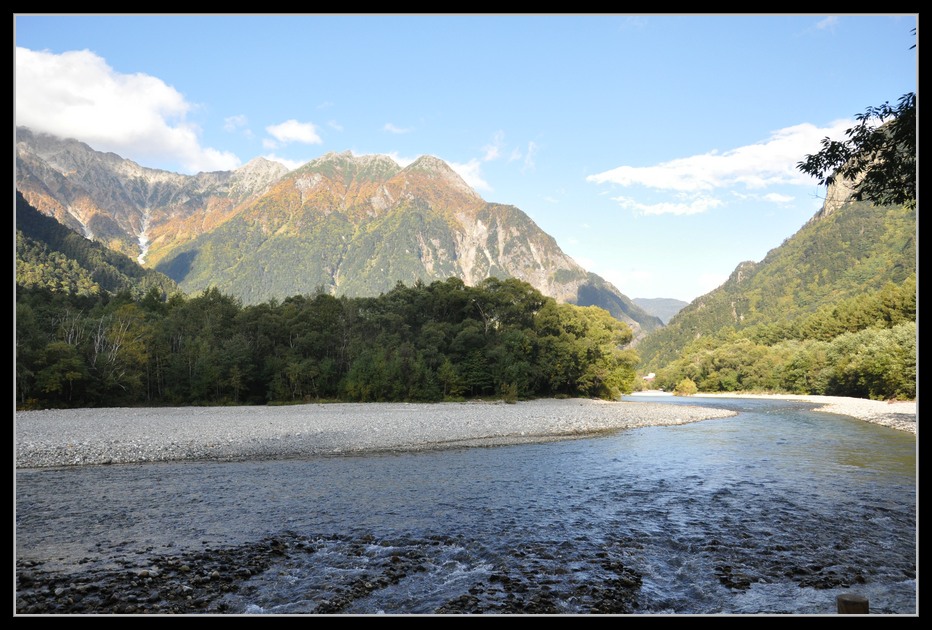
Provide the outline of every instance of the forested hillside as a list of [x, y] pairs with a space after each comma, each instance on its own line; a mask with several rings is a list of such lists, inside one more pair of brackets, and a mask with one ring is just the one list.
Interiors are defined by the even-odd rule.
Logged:
[[821, 213], [759, 263], [742, 263], [723, 286], [693, 302], [673, 318], [667, 327], [646, 338], [639, 348], [642, 371], [657, 372], [656, 385], [672, 389], [685, 378], [694, 382], [700, 391], [779, 390], [802, 393], [882, 398], [907, 398], [915, 396], [916, 354], [916, 211], [906, 206], [881, 206], [866, 202], [850, 202], [829, 213]]
[[86, 296], [95, 296], [104, 293], [113, 294], [124, 291], [136, 297], [141, 297], [154, 287], [163, 296], [179, 290], [175, 282], [161, 273], [143, 268], [130, 258], [85, 238], [51, 218], [44, 215], [27, 203], [18, 191], [16, 197], [16, 281], [18, 286], [29, 288], [40, 288]]
[[915, 212], [900, 206], [876, 206], [867, 202], [854, 202], [845, 205], [827, 216], [817, 216], [792, 237], [771, 252], [759, 263], [742, 263], [723, 286], [696, 300], [677, 314], [664, 329], [644, 340], [639, 347], [645, 369], [655, 371], [675, 358], [687, 344], [699, 338], [730, 330], [738, 332], [755, 326], [760, 337], [776, 340], [794, 334], [789, 331], [798, 321], [823, 307], [878, 291], [889, 283], [902, 284], [916, 272]]

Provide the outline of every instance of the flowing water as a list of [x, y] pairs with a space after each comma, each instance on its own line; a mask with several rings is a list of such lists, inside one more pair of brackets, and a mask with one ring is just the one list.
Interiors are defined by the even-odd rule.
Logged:
[[832, 614], [837, 594], [851, 592], [868, 597], [872, 614], [917, 614], [917, 436], [841, 416], [813, 412], [807, 403], [746, 399], [688, 399], [682, 403], [734, 408], [739, 416], [679, 426], [632, 429], [612, 435], [552, 443], [398, 454], [226, 463], [195, 462], [17, 471], [16, 555], [62, 572], [105, 568], [128, 556], [144, 566], [152, 557], [253, 544], [273, 535], [282, 547], [272, 563], [222, 598], [222, 611], [247, 614], [499, 612], [681, 614]]

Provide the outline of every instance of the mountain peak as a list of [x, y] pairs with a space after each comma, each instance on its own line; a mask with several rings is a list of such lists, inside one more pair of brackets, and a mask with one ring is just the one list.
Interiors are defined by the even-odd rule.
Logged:
[[314, 172], [320, 173], [331, 178], [342, 179], [347, 183], [352, 180], [375, 181], [384, 181], [400, 171], [400, 166], [388, 156], [372, 154], [357, 156], [350, 151], [338, 152], [329, 152], [309, 162], [299, 169], [299, 171]]
[[240, 194], [249, 194], [263, 191], [286, 174], [289, 170], [284, 164], [261, 157], [257, 157], [237, 169], [233, 173], [234, 189]]
[[424, 173], [431, 179], [438, 179], [462, 193], [477, 200], [482, 200], [481, 196], [467, 184], [457, 172], [444, 161], [434, 156], [428, 155], [422, 155], [406, 167], [402, 172], [407, 173]]
[[354, 157], [352, 152], [348, 150], [340, 152], [330, 151], [310, 162], [316, 164], [321, 164], [335, 162], [339, 162], [352, 161]]
[[528, 216], [515, 207], [486, 203], [447, 162], [425, 154], [404, 168], [387, 155], [329, 152], [293, 171], [273, 160], [257, 157], [235, 170], [184, 175], [143, 168], [114, 154], [102, 154], [78, 143], [17, 128], [16, 187], [30, 204], [72, 229], [172, 276], [184, 292], [197, 292], [211, 285], [249, 303], [301, 294], [324, 287], [339, 295], [373, 295], [390, 290], [399, 281], [408, 283], [455, 277], [474, 285], [487, 277], [520, 278], [556, 300], [603, 307], [637, 331], [647, 331], [659, 324], [608, 283], [577, 265]]
[[329, 152], [309, 162], [308, 165], [312, 165], [319, 166], [331, 164], [336, 165], [344, 165], [351, 164], [358, 167], [366, 167], [374, 164], [387, 165], [392, 165], [396, 168], [400, 168], [396, 162], [389, 156], [380, 154], [369, 154], [357, 155], [349, 150], [339, 152]]
[[260, 169], [263, 165], [272, 164], [280, 164], [280, 163], [261, 156], [254, 158], [247, 163], [234, 170], [241, 170], [245, 169], [259, 167]]
[[411, 170], [425, 170], [431, 172], [444, 173], [442, 172], [452, 171], [452, 168], [444, 161], [432, 155], [422, 155], [409, 165], [407, 168]]
[[375, 167], [390, 169], [396, 171], [401, 168], [390, 156], [382, 154], [366, 154], [368, 155], [353, 156], [353, 160], [363, 168], [367, 169]]
[[287, 172], [288, 168], [282, 163], [262, 157], [256, 157], [233, 171], [238, 174], [253, 173], [260, 173], [272, 171], [282, 173]]

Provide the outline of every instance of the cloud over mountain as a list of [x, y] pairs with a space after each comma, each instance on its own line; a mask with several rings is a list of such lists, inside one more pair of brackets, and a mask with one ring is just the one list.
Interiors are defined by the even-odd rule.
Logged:
[[676, 199], [667, 199], [654, 203], [636, 202], [626, 196], [614, 197], [619, 204], [640, 214], [672, 214], [679, 215], [700, 213], [720, 205], [721, 201], [710, 196], [718, 191], [736, 188], [743, 190], [760, 191], [765, 199], [767, 187], [782, 185], [811, 186], [813, 180], [795, 167], [803, 155], [817, 152], [823, 137], [840, 138], [853, 122], [844, 120], [822, 128], [811, 124], [801, 124], [774, 131], [767, 140], [723, 152], [713, 151], [642, 167], [625, 165], [588, 176], [586, 180], [591, 183], [619, 185], [626, 188], [640, 187], [677, 195]]
[[196, 107], [174, 88], [161, 80], [143, 73], [123, 74], [110, 67], [103, 58], [88, 50], [72, 51], [59, 54], [17, 47], [15, 58], [15, 100], [17, 124], [62, 137], [74, 137], [105, 150], [123, 154], [131, 153], [139, 159], [178, 161], [186, 173], [234, 169], [240, 165], [240, 159], [232, 153], [202, 146], [197, 126], [187, 121], [186, 116]]

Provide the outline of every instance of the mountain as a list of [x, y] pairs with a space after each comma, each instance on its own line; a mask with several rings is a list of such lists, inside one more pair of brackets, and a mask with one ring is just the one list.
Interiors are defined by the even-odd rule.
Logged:
[[703, 337], [726, 336], [731, 331], [739, 332], [756, 326], [759, 338], [780, 337], [780, 332], [818, 311], [822, 314], [837, 311], [836, 317], [856, 304], [883, 298], [885, 287], [895, 285], [915, 296], [917, 214], [915, 210], [904, 206], [883, 206], [848, 200], [850, 189], [841, 184], [829, 188], [825, 204], [799, 231], [769, 252], [761, 262], [741, 262], [722, 286], [692, 302], [673, 317], [666, 327], [649, 335], [638, 346], [643, 371], [656, 371], [674, 360], [688, 344]]
[[79, 295], [115, 294], [126, 290], [136, 297], [141, 297], [152, 288], [156, 288], [163, 296], [179, 291], [175, 282], [157, 271], [143, 268], [133, 260], [100, 244], [85, 238], [35, 209], [17, 191], [16, 200], [16, 284], [25, 288], [41, 288]]
[[72, 139], [64, 139], [18, 127], [16, 131], [16, 187], [32, 206], [80, 234], [145, 263], [150, 252], [168, 249], [220, 224], [242, 203], [259, 195], [288, 170], [283, 165], [259, 158], [234, 171], [206, 173], [189, 176], [143, 167], [115, 154], [95, 151], [85, 144]]
[[671, 298], [633, 298], [634, 303], [640, 307], [646, 312], [659, 318], [666, 325], [673, 316], [689, 304], [687, 302]]
[[293, 171], [259, 158], [234, 171], [183, 175], [142, 167], [111, 153], [101, 153], [80, 142], [36, 133], [17, 127], [16, 187], [32, 205], [65, 225], [173, 278], [185, 292], [197, 292], [212, 286], [249, 304], [322, 290], [335, 295], [366, 296], [387, 292], [399, 282], [410, 284], [457, 277], [472, 285], [489, 276], [519, 278], [560, 302], [600, 306], [632, 327], [637, 340], [663, 325], [660, 319], [645, 312], [610, 283], [582, 268], [559, 248], [555, 240], [515, 206], [486, 202], [442, 160], [426, 155], [403, 168], [387, 156], [329, 153]]

